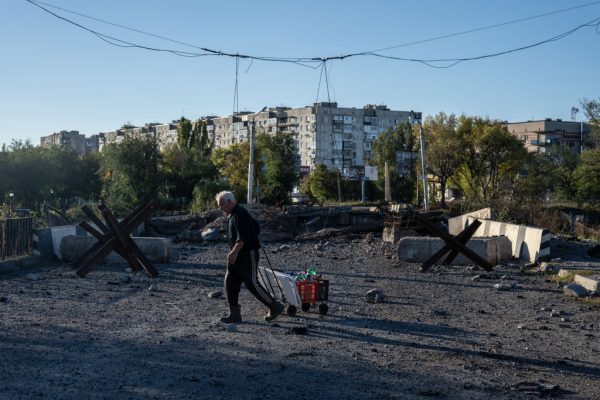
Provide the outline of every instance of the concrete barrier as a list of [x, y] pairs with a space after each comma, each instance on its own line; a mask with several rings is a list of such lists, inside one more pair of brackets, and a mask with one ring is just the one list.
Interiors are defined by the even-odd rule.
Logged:
[[[422, 263], [428, 259], [446, 244], [441, 238], [433, 237], [404, 237], [399, 240], [397, 250], [399, 260], [409, 262]], [[467, 242], [467, 247], [492, 264], [497, 264], [512, 258], [510, 241], [504, 236], [484, 238], [473, 238]], [[453, 264], [462, 265], [474, 264], [474, 262], [461, 253], [453, 262]], [[441, 262], [445, 259], [443, 257], [437, 262]]]
[[[171, 249], [171, 240], [164, 238], [133, 237], [134, 242], [152, 263], [164, 263], [170, 261]], [[65, 236], [62, 240], [60, 247], [61, 259], [68, 262], [72, 262], [76, 259], [84, 252], [96, 243], [96, 239], [90, 236]], [[103, 263], [114, 264], [126, 263], [126, 260], [113, 251], [104, 259]]]
[[550, 242], [551, 236], [550, 232], [544, 229], [483, 219], [475, 217], [470, 214], [466, 214], [459, 217], [453, 218], [449, 220], [449, 233], [455, 236], [457, 235], [476, 218], [482, 223], [473, 236], [474, 237], [487, 237], [504, 235], [510, 240], [512, 247], [512, 253], [513, 257], [522, 259], [531, 262], [541, 261], [550, 259]]

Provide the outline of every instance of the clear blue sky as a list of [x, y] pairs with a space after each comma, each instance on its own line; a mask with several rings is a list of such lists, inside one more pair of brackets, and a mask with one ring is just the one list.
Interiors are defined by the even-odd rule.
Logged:
[[[77, 130], [86, 135], [112, 130], [129, 121], [137, 126], [149, 122], [167, 122], [182, 116], [193, 119], [206, 115], [228, 115], [234, 110], [235, 59], [223, 56], [190, 58], [132, 48], [120, 48], [107, 44], [91, 34], [54, 17], [24, 0], [1, 0], [0, 5], [0, 144], [27, 138], [39, 145], [39, 137], [61, 130]], [[393, 1], [305, 0], [301, 1], [85, 0], [45, 0], [53, 5], [197, 46], [234, 53], [281, 57], [324, 57], [379, 49], [497, 24], [585, 4], [593, 1], [523, 0], [446, 0]], [[441, 112], [482, 116], [511, 121], [550, 118], [570, 119], [570, 109], [584, 98], [600, 98], [600, 29], [587, 27], [559, 40], [532, 49], [477, 61], [464, 62], [447, 69], [433, 69], [422, 64], [364, 56], [328, 62], [330, 97], [342, 106], [359, 107], [369, 103], [385, 104], [393, 110], [420, 110], [426, 115]], [[430, 59], [472, 57], [512, 49], [542, 41], [600, 17], [600, 1], [592, 5], [536, 19], [386, 51], [381, 54], [407, 58]], [[239, 110], [258, 110], [264, 106], [282, 105], [296, 107], [312, 104], [317, 98], [320, 71], [292, 64], [239, 60]], [[48, 9], [106, 35], [151, 47], [188, 51], [199, 50], [126, 30], [51, 8]], [[318, 100], [327, 102], [327, 90], [323, 79]]]

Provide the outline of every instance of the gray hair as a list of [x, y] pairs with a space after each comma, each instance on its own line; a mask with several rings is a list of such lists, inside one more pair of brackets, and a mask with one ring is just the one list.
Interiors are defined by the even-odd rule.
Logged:
[[222, 199], [224, 201], [235, 202], [235, 195], [230, 191], [220, 191], [215, 197], [217, 204], [220, 205]]

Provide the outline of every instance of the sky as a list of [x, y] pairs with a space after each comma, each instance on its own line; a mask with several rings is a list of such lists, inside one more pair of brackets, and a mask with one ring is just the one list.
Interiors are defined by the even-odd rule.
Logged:
[[[25, 0], [1, 0], [0, 7], [0, 144], [27, 139], [38, 145], [40, 137], [62, 130], [76, 130], [87, 136], [119, 128], [127, 122], [137, 126], [152, 122], [166, 123], [184, 116], [193, 120], [206, 115], [229, 115], [234, 111], [257, 111], [266, 106], [302, 107], [318, 101], [335, 101], [342, 107], [362, 107], [367, 104], [384, 104], [393, 110], [420, 111], [429, 116], [440, 112], [486, 117], [513, 122], [549, 118], [571, 120], [571, 107], [579, 107], [583, 99], [600, 99], [600, 27], [586, 26], [560, 39], [520, 51], [460, 63], [447, 68], [435, 68], [414, 60], [463, 59], [498, 53], [542, 42], [585, 24], [600, 22], [600, 1], [518, 0], [381, 0], [363, 1], [339, 0], [235, 0], [47, 0], [39, 5], [90, 30], [133, 44], [158, 49], [192, 53], [205, 53], [199, 48], [258, 57], [320, 59], [358, 53], [363, 55], [331, 60], [320, 62], [297, 64], [226, 56], [182, 57], [169, 52], [110, 45], [88, 31], [56, 17]], [[435, 62], [432, 66], [449, 66], [450, 62]], [[575, 116], [578, 121], [585, 120], [582, 110]], [[405, 59], [394, 60], [380, 56], [390, 56]]]

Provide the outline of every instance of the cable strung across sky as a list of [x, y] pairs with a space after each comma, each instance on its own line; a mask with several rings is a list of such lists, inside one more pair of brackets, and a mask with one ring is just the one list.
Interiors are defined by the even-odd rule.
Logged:
[[[562, 39], [584, 28], [595, 27], [595, 32], [600, 35], [600, 17], [591, 20], [562, 33], [541, 41], [511, 49], [472, 57], [428, 59], [410, 58], [381, 54], [381, 52], [403, 47], [466, 34], [516, 23], [572, 10], [600, 3], [597, 1], [559, 10], [506, 22], [423, 40], [388, 47], [375, 50], [344, 54], [336, 56], [318, 57], [291, 57], [257, 56], [247, 54], [227, 52], [189, 44], [93, 17], [35, 0], [25, 0], [55, 17], [73, 25], [94, 35], [100, 39], [114, 46], [130, 48], [137, 48], [150, 51], [165, 52], [184, 57], [225, 56], [240, 59], [246, 59], [270, 62], [285, 62], [315, 69], [321, 67], [323, 63], [335, 60], [344, 60], [349, 58], [362, 56], [383, 58], [395, 61], [412, 62], [420, 63], [432, 68], [450, 68], [462, 62], [473, 61], [500, 56], [529, 49]], [[202, 52], [190, 52], [171, 49], [152, 47], [134, 43], [101, 33], [55, 13], [46, 8], [41, 4], [100, 22], [164, 40], [201, 50]]]

